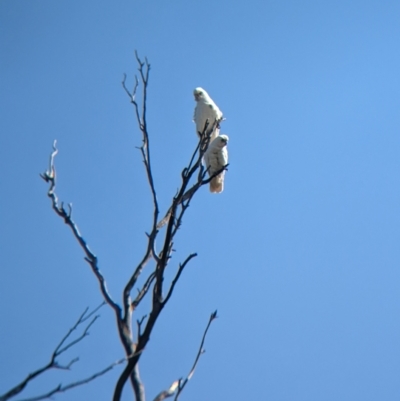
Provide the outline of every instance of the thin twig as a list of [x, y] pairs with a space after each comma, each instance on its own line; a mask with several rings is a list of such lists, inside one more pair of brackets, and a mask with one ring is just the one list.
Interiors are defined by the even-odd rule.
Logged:
[[61, 354], [80, 341], [89, 334], [88, 331], [89, 329], [99, 317], [99, 315], [94, 316], [93, 318], [87, 326], [81, 336], [72, 342], [61, 348], [67, 339], [78, 326], [92, 316], [93, 316], [93, 313], [100, 309], [105, 303], [103, 302], [93, 311], [90, 314], [86, 315], [88, 309], [87, 307], [75, 324], [68, 332], [61, 341], [57, 347], [53, 355], [55, 357]]
[[138, 293], [138, 294], [134, 300], [133, 300], [131, 305], [132, 311], [136, 308], [147, 293], [150, 288], [151, 285], [155, 278], [155, 272], [152, 272], [147, 279], [142, 288]]
[[174, 401], [177, 401], [181, 393], [189, 380], [190, 380], [194, 373], [201, 355], [206, 351], [203, 348], [203, 347], [207, 333], [211, 324], [213, 320], [217, 318], [217, 310], [211, 314], [202, 338], [199, 349], [196, 356], [194, 363], [188, 375], [184, 380], [180, 379], [173, 382], [169, 389], [160, 392], [157, 396], [153, 401], [161, 401], [167, 398], [172, 397], [175, 393], [175, 397]]
[[143, 323], [147, 316], [148, 315], [144, 315], [140, 320], [137, 320], [137, 326], [138, 340], [140, 336], [141, 334], [141, 327]]
[[181, 393], [189, 380], [190, 380], [194, 373], [200, 357], [205, 351], [203, 348], [207, 333], [211, 324], [217, 317], [217, 311], [214, 311], [210, 316], [209, 320], [203, 335], [198, 352], [195, 359], [193, 366], [188, 375], [184, 380], [180, 380], [177, 392], [174, 401], [177, 401]]
[[19, 401], [38, 401], [52, 398], [54, 394], [65, 392], [74, 388], [88, 383], [103, 375], [111, 370], [116, 366], [119, 365], [128, 359], [124, 358], [114, 362], [105, 368], [98, 372], [84, 379], [68, 384], [64, 386], [60, 384], [56, 387], [47, 393], [35, 397], [18, 400]]
[[18, 394], [27, 386], [29, 382], [33, 380], [34, 378], [51, 369], [58, 369], [69, 370], [73, 363], [77, 362], [78, 358], [72, 359], [66, 366], [58, 364], [57, 358], [67, 350], [81, 341], [89, 334], [87, 330], [92, 326], [99, 316], [96, 314], [84, 329], [82, 334], [76, 339], [65, 345], [64, 345], [74, 331], [89, 318], [103, 306], [102, 304], [93, 310], [91, 313], [87, 314], [88, 308], [81, 314], [77, 321], [68, 331], [56, 347], [52, 354], [49, 362], [44, 366], [29, 374], [26, 378], [13, 388], [6, 393], [0, 396], [0, 401], [5, 401]]
[[192, 258], [196, 257], [198, 255], [195, 253], [191, 254], [190, 254], [182, 264], [180, 264], [177, 272], [173, 280], [165, 298], [163, 302], [164, 306], [167, 303], [171, 296], [175, 287], [175, 286], [179, 279], [181, 274], [186, 266]]

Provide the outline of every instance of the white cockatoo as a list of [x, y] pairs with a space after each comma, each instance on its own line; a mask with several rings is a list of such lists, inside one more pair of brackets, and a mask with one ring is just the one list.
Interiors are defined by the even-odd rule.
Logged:
[[219, 125], [215, 126], [215, 122], [222, 120], [223, 114], [205, 90], [199, 87], [193, 90], [194, 96], [196, 103], [193, 120], [196, 125], [196, 131], [199, 136], [203, 133], [207, 119], [208, 121], [208, 127], [206, 133], [208, 135], [210, 135], [210, 144], [219, 134]]
[[[228, 164], [228, 157], [227, 144], [229, 140], [228, 135], [221, 135], [217, 136], [209, 146], [204, 156], [205, 165], [210, 176], [211, 176], [218, 171]], [[224, 183], [225, 170], [224, 170], [210, 181], [210, 192], [215, 193], [220, 193], [223, 191]]]

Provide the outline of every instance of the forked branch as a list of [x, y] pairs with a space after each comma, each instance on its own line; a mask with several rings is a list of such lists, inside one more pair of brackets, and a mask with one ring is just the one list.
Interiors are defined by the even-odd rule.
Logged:
[[[73, 326], [68, 331], [56, 347], [52, 354], [48, 363], [42, 367], [31, 373], [23, 380], [13, 388], [6, 393], [0, 396], [0, 401], [4, 401], [8, 400], [22, 392], [33, 379], [52, 369], [70, 370], [71, 366], [76, 362], [78, 362], [79, 358], [73, 358], [70, 362], [65, 365], [59, 363], [57, 359], [69, 349], [81, 341], [89, 335], [89, 329], [100, 316], [95, 313], [105, 304], [103, 303], [89, 313], [87, 307]], [[24, 400], [25, 401], [30, 401], [48, 399], [53, 395], [60, 392], [64, 392], [75, 387], [85, 384], [108, 372], [117, 365], [125, 361], [125, 359], [123, 359], [113, 363], [104, 369], [82, 380], [77, 381], [64, 386], [60, 384], [45, 394]], [[71, 339], [71, 334], [87, 321], [90, 321], [83, 329], [81, 334], [76, 339]]]

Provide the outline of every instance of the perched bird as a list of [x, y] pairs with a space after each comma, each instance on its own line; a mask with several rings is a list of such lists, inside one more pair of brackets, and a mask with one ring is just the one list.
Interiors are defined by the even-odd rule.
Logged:
[[203, 133], [205, 126], [207, 119], [208, 121], [208, 125], [206, 133], [207, 135], [211, 134], [210, 139], [210, 144], [219, 134], [219, 125], [215, 126], [215, 122], [222, 120], [223, 114], [205, 90], [199, 87], [194, 90], [194, 97], [196, 102], [196, 106], [194, 112], [194, 116], [193, 120], [196, 125], [196, 131], [199, 136]]
[[[228, 164], [228, 157], [227, 144], [229, 139], [227, 135], [220, 135], [222, 136], [217, 136], [214, 140], [209, 146], [204, 156], [204, 161], [210, 177], [215, 173], [221, 169]], [[215, 193], [220, 193], [223, 191], [225, 170], [222, 171], [222, 172], [213, 178], [210, 182], [210, 192]]]

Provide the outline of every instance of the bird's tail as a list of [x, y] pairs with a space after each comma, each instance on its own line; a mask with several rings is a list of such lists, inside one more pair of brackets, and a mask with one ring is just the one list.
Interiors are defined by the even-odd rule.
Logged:
[[210, 182], [210, 192], [213, 193], [220, 193], [223, 191], [224, 183], [224, 178], [223, 174], [219, 174], [219, 175], [213, 178]]

